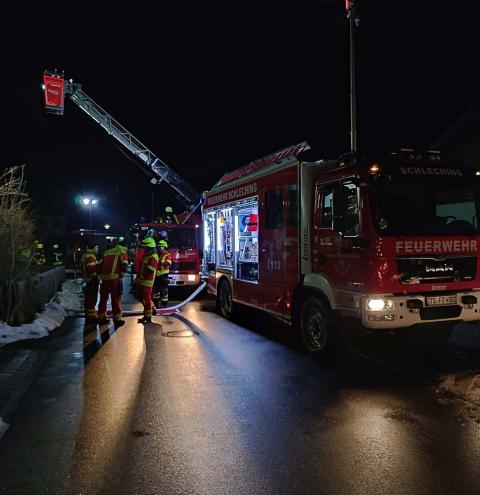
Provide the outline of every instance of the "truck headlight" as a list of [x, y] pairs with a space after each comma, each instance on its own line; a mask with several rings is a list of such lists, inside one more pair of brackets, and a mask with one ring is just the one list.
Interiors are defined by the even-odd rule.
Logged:
[[194, 282], [196, 279], [196, 275], [192, 274], [188, 274], [187, 276], [187, 280], [190, 282]]
[[380, 299], [368, 299], [367, 302], [367, 310], [374, 311], [393, 310], [394, 308], [394, 304], [392, 300]]

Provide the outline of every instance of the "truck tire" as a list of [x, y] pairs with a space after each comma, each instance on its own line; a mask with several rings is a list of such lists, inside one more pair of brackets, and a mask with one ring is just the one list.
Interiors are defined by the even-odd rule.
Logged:
[[318, 298], [314, 296], [309, 296], [303, 303], [299, 312], [297, 324], [297, 334], [300, 340], [301, 347], [307, 351], [321, 354], [325, 356], [329, 354], [332, 348], [332, 330], [329, 316], [329, 311], [323, 302]]
[[229, 320], [233, 318], [234, 310], [234, 305], [231, 284], [225, 279], [220, 282], [217, 293], [217, 299], [216, 303], [217, 307], [217, 312], [224, 318]]

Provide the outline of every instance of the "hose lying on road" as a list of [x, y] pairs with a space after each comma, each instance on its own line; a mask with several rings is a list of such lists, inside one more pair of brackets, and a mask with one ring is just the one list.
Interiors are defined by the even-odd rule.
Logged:
[[[166, 315], [171, 314], [179, 313], [181, 308], [194, 299], [206, 286], [206, 282], [203, 282], [188, 298], [178, 304], [174, 306], [163, 308], [156, 308], [156, 316]], [[143, 309], [138, 310], [124, 311], [122, 313], [123, 316], [139, 316], [143, 314]], [[107, 311], [107, 316], [110, 317], [112, 316], [111, 310]]]

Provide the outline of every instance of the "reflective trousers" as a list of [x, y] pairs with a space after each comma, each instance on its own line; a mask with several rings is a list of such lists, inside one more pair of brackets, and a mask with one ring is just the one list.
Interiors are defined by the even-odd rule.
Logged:
[[98, 290], [99, 284], [98, 280], [93, 280], [86, 282], [85, 291], [85, 297], [84, 304], [85, 316], [88, 320], [88, 318], [96, 318], [97, 316], [96, 306], [98, 295]]
[[144, 309], [142, 314], [146, 317], [152, 317], [152, 313], [153, 313], [152, 309], [153, 305], [152, 300], [152, 287], [147, 287], [139, 284], [135, 284], [135, 296], [142, 302]]
[[101, 281], [100, 292], [100, 300], [98, 308], [98, 316], [100, 319], [106, 317], [107, 304], [109, 296], [111, 297], [112, 313], [114, 321], [122, 319], [122, 312], [120, 303], [121, 297], [120, 289], [121, 285], [121, 281], [118, 279]]
[[168, 295], [169, 275], [168, 273], [160, 275], [156, 276], [154, 286], [154, 296], [153, 296], [156, 302], [159, 298], [162, 303], [168, 303]]

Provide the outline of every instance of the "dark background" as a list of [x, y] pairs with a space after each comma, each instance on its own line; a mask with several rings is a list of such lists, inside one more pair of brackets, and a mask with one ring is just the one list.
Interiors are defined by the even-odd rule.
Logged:
[[[223, 173], [293, 143], [307, 139], [318, 157], [331, 158], [349, 150], [348, 23], [343, 0], [280, 0], [273, 2], [157, 2], [157, 8], [132, 3], [127, 6], [48, 5], [35, 11], [28, 7], [2, 14], [2, 67], [0, 71], [0, 117], [1, 133], [0, 166], [25, 163], [33, 213], [67, 215], [69, 229], [88, 228], [88, 210], [74, 202], [82, 194], [96, 195], [101, 201], [94, 211], [94, 228], [108, 222], [116, 232], [124, 231], [141, 216], [148, 218], [156, 214], [173, 199], [167, 186], [153, 187], [144, 172], [121, 153], [91, 119], [80, 114], [75, 105], [67, 101], [63, 117], [44, 114], [41, 86], [43, 69], [63, 69], [66, 77], [83, 84], [83, 90], [200, 192], [211, 187]], [[403, 147], [425, 149], [469, 106], [478, 107], [478, 8], [451, 2], [358, 0], [360, 23], [357, 33], [358, 149], [391, 152]]]

